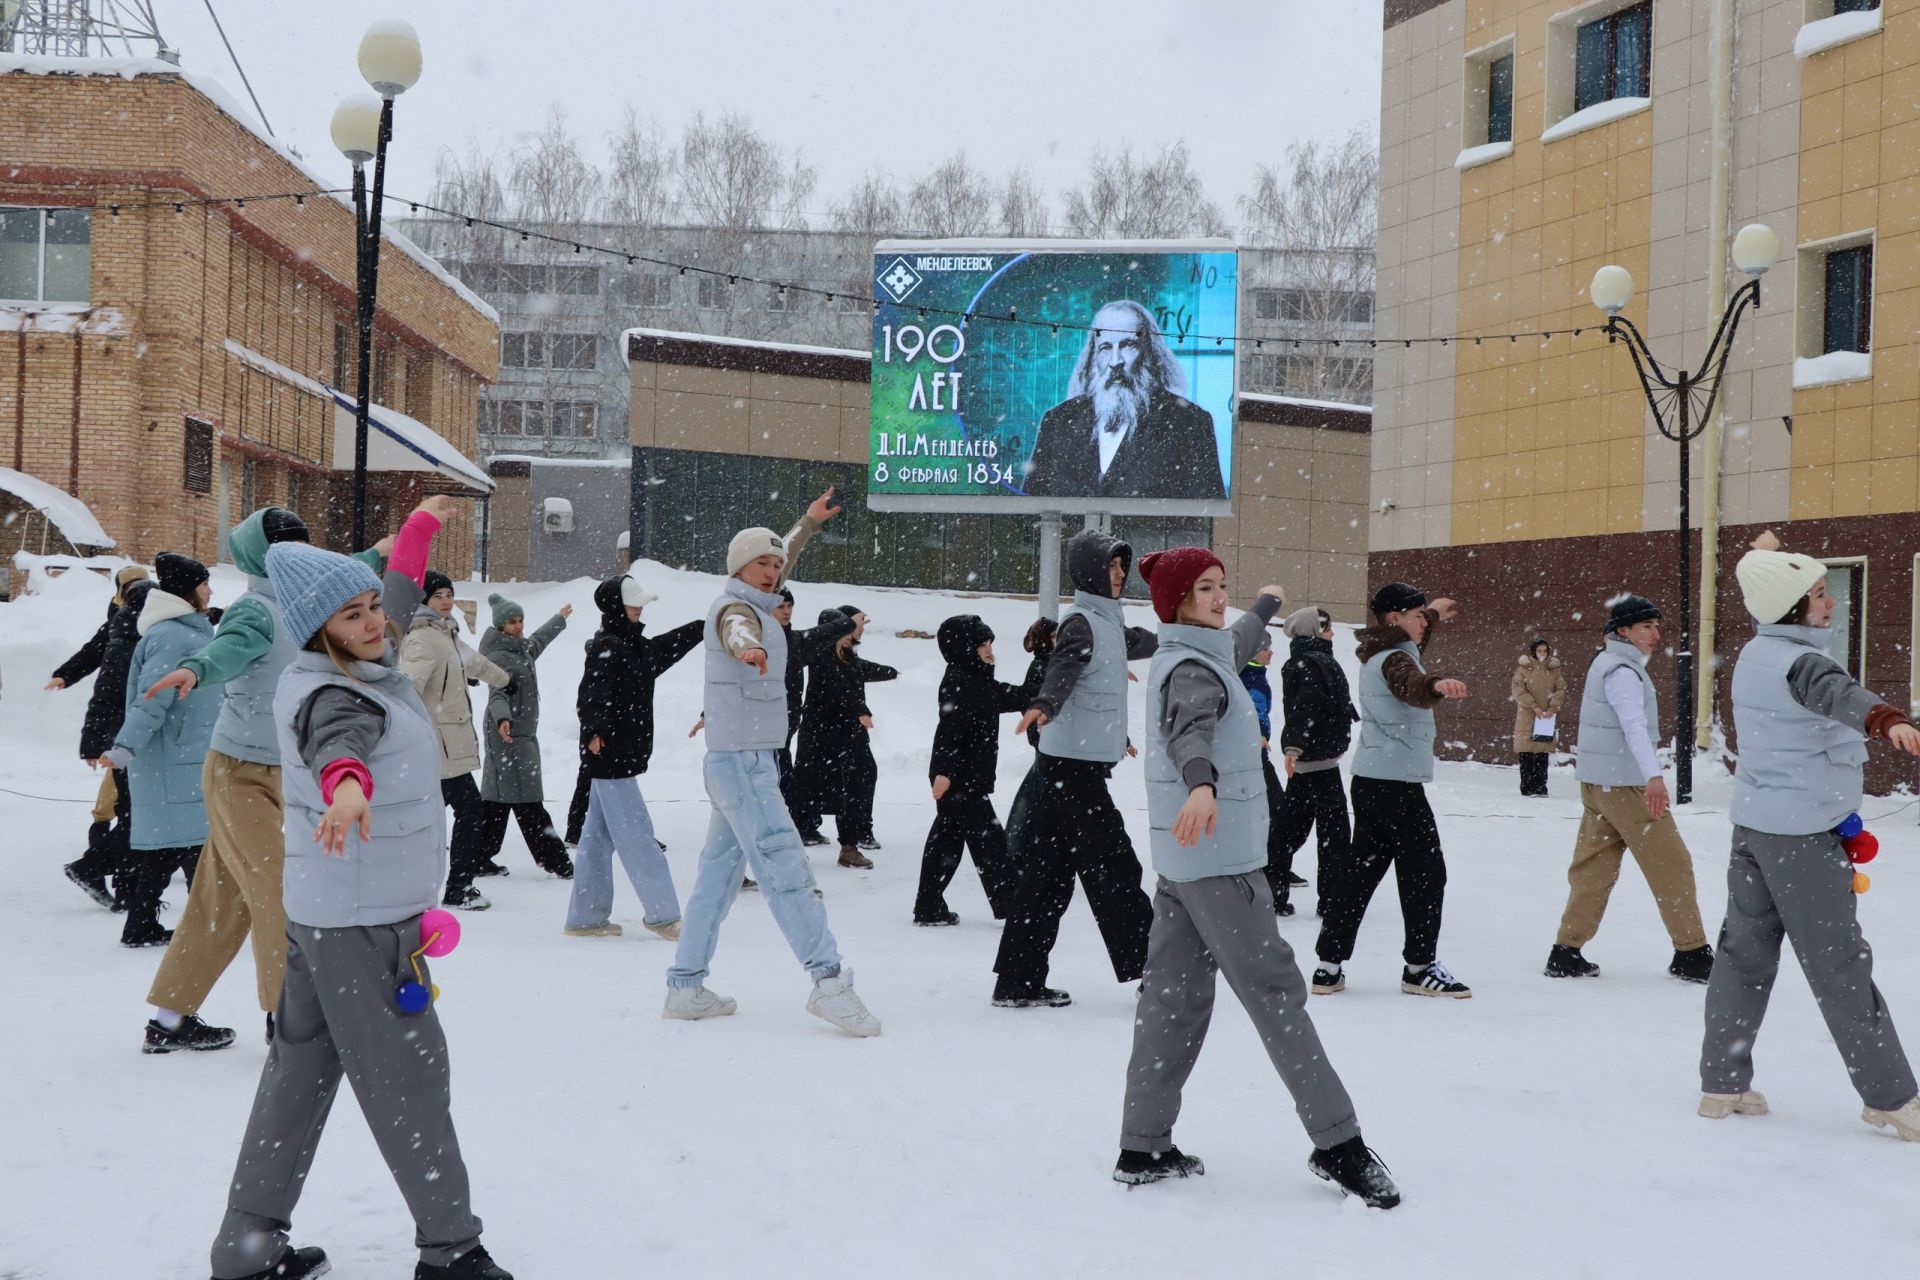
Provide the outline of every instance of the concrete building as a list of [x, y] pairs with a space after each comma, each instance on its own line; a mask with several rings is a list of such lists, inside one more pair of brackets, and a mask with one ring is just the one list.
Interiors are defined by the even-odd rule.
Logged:
[[[1920, 540], [1920, 96], [1920, 0], [1385, 0], [1376, 391], [1369, 576], [1412, 579], [1467, 606], [1440, 661], [1476, 686], [1476, 697], [1444, 712], [1440, 739], [1486, 759], [1507, 757], [1513, 715], [1503, 696], [1513, 655], [1537, 632], [1559, 643], [1577, 677], [1595, 645], [1605, 597], [1631, 586], [1677, 614], [1679, 446], [1658, 434], [1626, 349], [1609, 345], [1585, 289], [1601, 264], [1626, 266], [1639, 284], [1627, 314], [1674, 367], [1697, 368], [1727, 299], [1744, 278], [1725, 261], [1735, 230], [1754, 221], [1772, 226], [1783, 248], [1733, 348], [1710, 436], [1692, 447], [1694, 583], [1699, 584], [1703, 521], [1717, 562], [1713, 640], [1699, 642], [1704, 693], [1725, 711], [1724, 664], [1752, 632], [1730, 570], [1758, 531], [1773, 526], [1787, 545], [1827, 559], [1840, 609], [1835, 656], [1898, 705], [1910, 698], [1920, 607], [1913, 564]], [[1531, 336], [1403, 348], [1391, 338], [1454, 334]], [[1671, 659], [1658, 660], [1665, 716], [1673, 716]], [[1870, 781], [1885, 786], [1909, 772], [1878, 759]]]
[[[711, 571], [724, 564], [726, 543], [741, 526], [788, 520], [830, 483], [846, 508], [808, 552], [810, 580], [1031, 594], [1037, 582], [1038, 526], [1032, 515], [879, 513], [866, 509], [870, 361], [867, 353], [639, 330], [626, 336], [631, 375], [628, 465], [617, 471], [628, 483], [633, 557]], [[1210, 543], [1242, 585], [1279, 579], [1296, 599], [1324, 604], [1344, 621], [1358, 620], [1364, 595], [1366, 474], [1371, 413], [1365, 409], [1245, 393], [1238, 400], [1232, 520], [1114, 517], [1114, 529], [1141, 553], [1173, 545]], [[597, 510], [610, 482], [607, 468], [512, 457], [495, 461], [489, 558], [496, 575], [537, 579], [616, 572], [625, 554]], [[570, 505], [571, 532], [542, 529], [556, 497]]]
[[[253, 128], [217, 85], [166, 61], [72, 59], [0, 54], [0, 119], [7, 122], [0, 190], [0, 462], [84, 502], [125, 555], [143, 559], [168, 548], [213, 561], [229, 524], [267, 502], [292, 506], [334, 547], [350, 536], [351, 417], [335, 389], [354, 385], [354, 213], [333, 197], [231, 200], [331, 187]], [[478, 496], [491, 486], [472, 458], [478, 389], [495, 376], [499, 346], [495, 313], [412, 245], [395, 236], [382, 244], [375, 356], [370, 530], [384, 534], [428, 490]], [[461, 576], [472, 562], [471, 510], [465, 504], [436, 547], [436, 561]]]

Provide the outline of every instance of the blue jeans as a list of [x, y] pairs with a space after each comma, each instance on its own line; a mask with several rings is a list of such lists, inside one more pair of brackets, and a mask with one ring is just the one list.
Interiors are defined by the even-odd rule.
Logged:
[[776, 751], [707, 752], [703, 766], [704, 781], [713, 811], [694, 887], [687, 906], [675, 960], [668, 972], [669, 987], [700, 986], [708, 975], [721, 926], [740, 891], [743, 873], [753, 874], [776, 921], [797, 958], [815, 980], [838, 975], [841, 962], [822, 902], [812, 894], [813, 878], [795, 826], [780, 793]]
[[567, 922], [568, 929], [590, 927], [608, 923], [613, 901], [612, 855], [616, 850], [645, 911], [645, 922], [658, 926], [681, 918], [680, 906], [667, 862], [655, 838], [655, 831], [637, 778], [591, 780], [588, 810], [574, 858], [574, 870]]

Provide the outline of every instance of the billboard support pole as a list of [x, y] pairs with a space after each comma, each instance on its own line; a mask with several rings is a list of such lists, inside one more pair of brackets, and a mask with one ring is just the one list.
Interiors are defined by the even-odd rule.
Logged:
[[1049, 513], [1041, 516], [1039, 522], [1039, 557], [1037, 590], [1040, 618], [1057, 622], [1059, 611], [1062, 532], [1062, 516]]

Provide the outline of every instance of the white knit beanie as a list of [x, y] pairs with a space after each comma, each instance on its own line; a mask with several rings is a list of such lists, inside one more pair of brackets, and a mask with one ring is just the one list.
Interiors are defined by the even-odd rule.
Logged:
[[760, 527], [743, 529], [734, 536], [729, 545], [727, 557], [727, 569], [729, 576], [737, 575], [746, 565], [763, 555], [774, 555], [785, 559], [787, 555], [786, 541], [771, 529]]
[[1827, 572], [1827, 566], [1809, 556], [1779, 550], [1779, 539], [1767, 530], [1754, 540], [1752, 549], [1743, 556], [1736, 566], [1736, 575], [1748, 611], [1760, 625], [1776, 623], [1786, 616]]

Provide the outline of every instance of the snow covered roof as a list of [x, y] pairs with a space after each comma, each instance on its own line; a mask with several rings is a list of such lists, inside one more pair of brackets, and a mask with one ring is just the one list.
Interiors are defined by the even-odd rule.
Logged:
[[[269, 134], [226, 90], [219, 80], [157, 58], [127, 57], [85, 58], [0, 52], [0, 75], [12, 73], [48, 76], [114, 76], [131, 81], [144, 76], [176, 76], [207, 99], [321, 190], [333, 188], [337, 183], [322, 176], [294, 152]], [[498, 325], [499, 313], [406, 236], [383, 226], [382, 237], [492, 322]], [[351, 209], [351, 196], [335, 191], [333, 199]]]
[[36, 301], [0, 303], [0, 332], [32, 332], [66, 334], [119, 335], [128, 332], [126, 317], [115, 307], [96, 307], [93, 303]]
[[1268, 393], [1241, 392], [1237, 395], [1239, 400], [1336, 410], [1372, 414], [1373, 410], [1371, 405], [1300, 398]]
[[0, 467], [0, 491], [12, 494], [38, 511], [75, 547], [114, 547], [115, 539], [108, 535], [87, 506], [77, 498], [41, 480], [16, 470]]
[[224, 341], [225, 349], [244, 363], [266, 375], [275, 378], [323, 399], [329, 398], [332, 394], [326, 386], [317, 380], [297, 372], [229, 338]]
[[624, 331], [622, 336], [623, 346], [630, 337], [679, 341], [805, 354], [871, 360], [871, 352], [863, 349], [837, 348], [696, 333], [645, 328], [635, 328]]
[[[369, 469], [380, 471], [428, 471], [438, 473], [480, 493], [491, 494], [495, 483], [475, 464], [430, 427], [401, 412], [375, 402], [369, 406]], [[336, 389], [324, 387], [336, 404], [333, 461], [334, 470], [352, 470], [355, 439], [355, 400]]]

